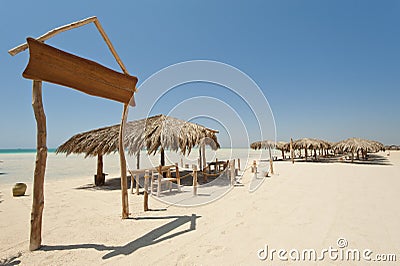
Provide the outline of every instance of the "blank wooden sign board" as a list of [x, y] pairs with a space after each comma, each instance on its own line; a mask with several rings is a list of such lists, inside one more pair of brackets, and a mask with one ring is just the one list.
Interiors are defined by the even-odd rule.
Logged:
[[69, 87], [91, 95], [109, 99], [128, 104], [134, 93], [137, 81], [137, 78], [129, 75], [120, 73], [105, 67], [95, 62], [77, 56], [58, 49], [31, 38], [27, 38], [30, 56], [28, 65], [23, 73], [23, 77], [28, 79], [45, 81]]
[[[129, 214], [125, 156], [123, 150], [123, 128], [126, 122], [128, 105], [134, 105], [133, 97], [138, 79], [129, 74], [115, 50], [104, 30], [95, 16], [51, 30], [36, 39], [28, 38], [26, 43], [14, 48], [9, 51], [12, 56], [29, 48], [30, 57], [28, 65], [23, 73], [23, 77], [33, 80], [32, 104], [37, 124], [37, 150], [33, 186], [33, 197], [31, 217], [30, 250], [37, 250], [41, 245], [42, 216], [44, 205], [44, 194], [43, 190], [47, 156], [46, 137], [47, 139], [46, 118], [42, 102], [42, 81], [50, 82], [72, 88], [88, 94], [120, 102], [124, 104], [119, 135], [119, 142], [121, 174], [122, 218], [128, 218]], [[85, 25], [93, 22], [102, 36], [123, 72], [120, 73], [94, 62], [55, 48], [43, 43], [46, 40], [59, 33]]]

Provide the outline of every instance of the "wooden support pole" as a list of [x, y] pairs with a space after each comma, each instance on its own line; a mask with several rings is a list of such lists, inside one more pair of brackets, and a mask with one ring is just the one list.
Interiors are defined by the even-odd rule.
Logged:
[[255, 173], [256, 171], [256, 160], [253, 160], [253, 164], [251, 170], [252, 173]]
[[230, 173], [230, 177], [231, 185], [233, 186], [236, 182], [235, 164], [235, 160], [234, 159], [229, 162]]
[[138, 175], [140, 174], [136, 175], [136, 195], [139, 195], [139, 183], [140, 175]]
[[133, 189], [134, 191], [134, 184], [136, 181], [135, 182], [136, 178], [136, 174], [131, 174], [131, 194], [134, 194]]
[[254, 174], [253, 177], [254, 178], [256, 179], [257, 177], [257, 165], [255, 160], [254, 159], [252, 169]]
[[32, 106], [33, 108], [37, 126], [37, 150], [34, 174], [33, 187], [33, 196], [31, 216], [30, 241], [29, 249], [32, 251], [41, 247], [41, 243], [42, 216], [44, 205], [44, 179], [46, 167], [47, 155], [47, 151], [46, 140], [47, 142], [46, 118], [42, 101], [42, 82], [34, 80], [33, 82], [32, 99]]
[[202, 168], [199, 170], [203, 171], [203, 170], [206, 166], [207, 165], [206, 158], [205, 147], [205, 143], [203, 142], [201, 146], [202, 154]]
[[197, 177], [197, 167], [196, 165], [192, 165], [193, 171], [193, 193], [196, 197], [197, 195], [197, 187], [198, 185], [197, 180], [198, 182]]
[[136, 169], [140, 169], [140, 149], [137, 153], [136, 158]]
[[154, 180], [154, 173], [155, 172], [151, 171], [150, 184], [150, 194], [152, 195], [153, 194]]
[[105, 175], [103, 173], [103, 156], [100, 152], [97, 157], [97, 173], [95, 179], [95, 184], [96, 186], [100, 186], [104, 185], [105, 181]]
[[177, 180], [178, 191], [181, 192], [181, 185], [180, 174], [179, 170], [178, 163], [175, 163], [176, 181]]
[[240, 158], [237, 159], [238, 163], [238, 170], [240, 171], [241, 170], [240, 159]]
[[270, 145], [269, 147], [269, 151], [270, 161], [269, 159], [270, 165], [270, 173], [273, 174], [274, 174], [273, 165], [273, 159]]
[[160, 197], [160, 195], [162, 187], [162, 173], [161, 175], [162, 171], [161, 173], [162, 166], [159, 166], [158, 180], [156, 181], [158, 181], [157, 186], [157, 197]]
[[148, 205], [148, 192], [149, 174], [149, 170], [147, 170], [145, 171], [144, 182], [144, 211], [148, 211], [149, 210]]
[[202, 162], [202, 149], [200, 145], [199, 150], [199, 156], [198, 161], [199, 169], [202, 170], [203, 169]]
[[305, 148], [305, 158], [306, 162], [308, 158], [308, 154], [306, 146]]
[[119, 134], [119, 152], [120, 160], [121, 182], [121, 186], [122, 208], [122, 219], [127, 219], [129, 216], [128, 193], [127, 192], [127, 175], [126, 162], [124, 150], [124, 127], [126, 123], [128, 110], [128, 105], [124, 104], [121, 122]]
[[294, 155], [293, 144], [293, 140], [291, 137], [290, 144], [290, 153], [292, 164], [294, 164]]

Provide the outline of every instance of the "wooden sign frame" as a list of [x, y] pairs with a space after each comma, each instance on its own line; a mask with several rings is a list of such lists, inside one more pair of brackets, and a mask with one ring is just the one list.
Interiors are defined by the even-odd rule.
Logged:
[[[42, 80], [70, 87], [88, 94], [113, 100], [124, 103], [119, 134], [119, 148], [121, 176], [122, 219], [129, 218], [129, 211], [127, 187], [127, 178], [126, 163], [123, 145], [123, 129], [126, 123], [129, 103], [134, 105], [133, 99], [133, 95], [136, 90], [137, 78], [130, 75], [115, 50], [107, 35], [96, 17], [89, 18], [56, 28], [35, 39], [28, 37], [27, 42], [9, 50], [9, 54], [13, 56], [29, 48], [30, 52], [30, 60], [23, 74], [25, 78], [33, 79], [32, 98], [32, 104], [37, 126], [37, 149], [33, 185], [33, 193], [31, 217], [30, 242], [29, 249], [35, 250], [41, 247], [42, 216], [44, 205], [44, 180], [47, 158], [47, 137], [46, 118], [42, 101]], [[59, 33], [75, 28], [80, 27], [92, 22], [94, 23], [123, 72], [123, 74], [104, 67], [97, 63], [65, 52], [50, 46], [43, 44], [43, 42]], [[96, 83], [97, 86], [90, 84], [90, 82]], [[52, 69], [55, 65], [57, 69]]]

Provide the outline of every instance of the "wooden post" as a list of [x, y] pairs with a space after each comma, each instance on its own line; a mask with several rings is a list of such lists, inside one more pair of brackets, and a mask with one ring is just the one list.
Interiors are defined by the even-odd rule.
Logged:
[[193, 171], [193, 193], [196, 197], [197, 193], [197, 184], [198, 186], [197, 181], [197, 167], [196, 165], [192, 165]]
[[161, 170], [162, 166], [159, 166], [159, 170], [160, 168], [158, 175], [157, 191], [157, 197], [159, 197], [161, 192], [162, 186], [161, 181], [162, 183], [162, 179]]
[[32, 251], [40, 248], [41, 244], [42, 215], [44, 206], [44, 179], [46, 167], [47, 155], [47, 150], [46, 141], [47, 137], [46, 126], [46, 118], [42, 101], [42, 82], [34, 80], [33, 82], [32, 99], [32, 106], [33, 108], [37, 126], [37, 150], [34, 174], [33, 189], [33, 196], [31, 216], [30, 244], [29, 249]]
[[140, 176], [138, 173], [136, 176], [136, 180], [135, 178], [136, 182], [136, 195], [139, 195], [139, 182]]
[[128, 108], [128, 104], [124, 104], [121, 122], [119, 134], [119, 148], [121, 179], [121, 186], [122, 208], [122, 219], [127, 219], [129, 216], [129, 209], [128, 200], [127, 185], [126, 162], [124, 150], [124, 134], [123, 130], [126, 123], [127, 117]]
[[136, 158], [136, 169], [140, 169], [140, 149], [137, 153]]
[[271, 174], [274, 174], [273, 165], [273, 159], [271, 151], [271, 147], [269, 145], [269, 149], [270, 161], [269, 159], [270, 165], [270, 170]]
[[181, 156], [181, 167], [183, 168], [184, 167], [183, 158]]
[[153, 194], [154, 180], [154, 173], [155, 172], [151, 171], [150, 184], [150, 194]]
[[144, 182], [144, 211], [148, 211], [149, 207], [148, 209], [148, 187], [149, 179], [148, 181], [149, 177], [149, 170], [147, 170], [145, 171]]
[[133, 194], [135, 179], [136, 181], [136, 174], [131, 174], [131, 194]]
[[105, 175], [103, 175], [103, 156], [100, 152], [97, 157], [97, 173], [95, 179], [95, 184], [96, 186], [100, 186], [104, 185], [105, 181]]
[[164, 148], [161, 147], [160, 152], [161, 157], [160, 162], [162, 166], [165, 166], [165, 155]]
[[202, 149], [200, 145], [199, 150], [199, 156], [198, 161], [199, 169], [201, 170], [203, 169], [202, 162], [203, 164], [202, 157]]
[[202, 168], [199, 170], [204, 171], [202, 170], [206, 167], [207, 163], [206, 160], [205, 147], [205, 143], [203, 142], [201, 146], [202, 154]]
[[236, 182], [235, 183], [236, 179], [235, 181], [236, 176], [235, 169], [235, 161], [234, 159], [229, 162], [230, 173], [230, 177], [231, 185], [233, 186]]
[[307, 149], [305, 146], [305, 159], [307, 162], [308, 154]]
[[252, 168], [253, 170], [254, 176], [252, 177], [257, 178], [257, 165], [255, 160], [254, 159]]
[[240, 158], [237, 159], [238, 165], [238, 170], [240, 171], [241, 170], [240, 159]]
[[178, 163], [175, 163], [176, 175], [178, 190], [180, 193], [181, 191], [181, 183], [179, 170]]
[[291, 137], [290, 144], [290, 153], [292, 164], [294, 164], [294, 155], [293, 144], [293, 140]]

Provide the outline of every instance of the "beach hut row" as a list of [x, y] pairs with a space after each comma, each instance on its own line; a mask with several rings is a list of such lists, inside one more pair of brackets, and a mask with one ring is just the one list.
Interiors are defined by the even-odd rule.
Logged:
[[319, 151], [319, 155], [327, 156], [329, 153], [338, 154], [350, 154], [352, 162], [354, 159], [354, 154], [356, 154], [358, 160], [361, 155], [365, 160], [367, 157], [367, 153], [374, 153], [385, 149], [385, 146], [381, 143], [377, 141], [358, 138], [349, 138], [335, 143], [323, 140], [311, 138], [304, 138], [293, 141], [287, 142], [277, 141], [279, 142], [268, 140], [253, 142], [249, 147], [256, 150], [259, 149], [269, 149], [270, 161], [272, 158], [271, 149], [276, 149], [282, 151], [282, 158], [285, 159], [285, 152], [291, 152], [292, 162], [294, 158], [294, 150], [298, 150], [300, 153], [300, 158], [302, 150], [304, 150], [305, 159], [308, 160], [308, 151], [310, 150], [314, 152], [314, 159], [317, 159], [317, 151]]

